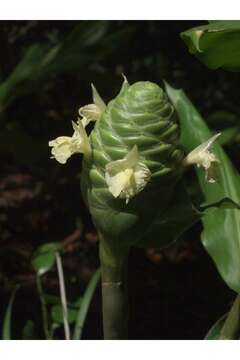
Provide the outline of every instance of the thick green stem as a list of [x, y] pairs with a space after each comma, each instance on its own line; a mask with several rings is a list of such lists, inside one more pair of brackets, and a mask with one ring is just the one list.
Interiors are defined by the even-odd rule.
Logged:
[[126, 275], [127, 271], [127, 261], [128, 251], [122, 252], [120, 254], [113, 251], [110, 248], [102, 238], [100, 244], [100, 254], [102, 278], [102, 293], [103, 315], [104, 340], [120, 340], [127, 339], [128, 333], [128, 308], [127, 285], [127, 279]]

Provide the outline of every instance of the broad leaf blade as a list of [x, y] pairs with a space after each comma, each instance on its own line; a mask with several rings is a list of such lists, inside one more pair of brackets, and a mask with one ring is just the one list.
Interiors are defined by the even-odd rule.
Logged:
[[181, 182], [177, 184], [171, 203], [165, 211], [161, 209], [153, 221], [150, 227], [147, 231], [144, 237], [138, 242], [138, 246], [143, 247], [148, 247], [161, 248], [167, 246], [173, 242], [178, 240], [181, 235], [195, 223], [200, 219], [201, 213], [196, 209], [195, 209], [185, 188]]
[[[64, 323], [63, 316], [63, 312], [62, 305], [60, 304], [56, 305], [54, 305], [51, 309], [51, 315], [53, 322], [58, 324], [62, 324]], [[68, 320], [69, 324], [73, 323], [77, 320], [76, 319], [78, 313], [78, 309], [71, 306], [68, 306], [68, 312], [67, 310], [68, 316]]]
[[195, 55], [207, 66], [212, 69], [216, 69], [221, 68], [233, 71], [240, 71], [240, 21], [212, 21], [210, 24], [193, 28], [181, 33], [181, 37], [187, 45], [189, 49], [189, 52]]
[[[202, 219], [204, 228], [201, 238], [204, 246], [216, 264], [218, 270], [225, 281], [232, 289], [239, 293], [240, 289], [240, 209], [225, 209], [216, 207], [207, 209]], [[206, 203], [212, 203], [220, 201], [225, 198], [229, 198], [235, 203], [240, 204], [240, 178], [238, 173], [225, 153], [219, 144], [216, 143], [213, 147], [213, 152], [220, 161], [218, 168], [218, 181], [213, 184], [207, 183], [202, 169], [196, 168], [197, 174], [201, 189], [204, 195]], [[212, 136], [212, 135], [206, 124], [201, 116], [182, 90], [176, 90], [166, 85], [167, 92], [178, 114], [181, 125], [181, 141], [186, 152], [189, 152]]]
[[34, 253], [32, 259], [32, 265], [35, 270], [39, 276], [44, 275], [47, 271], [51, 270], [55, 263], [55, 255], [56, 253], [59, 249], [59, 244], [55, 243], [48, 243], [39, 247]]
[[225, 340], [236, 339], [239, 334], [240, 326], [240, 296], [238, 295], [235, 300], [230, 310], [222, 328], [220, 334], [220, 338], [221, 340]]
[[215, 324], [212, 326], [206, 335], [204, 339], [207, 340], [219, 340], [221, 331], [224, 324], [225, 320], [227, 316], [227, 314], [224, 314], [221, 318], [217, 320]]
[[240, 298], [238, 294], [230, 310], [227, 314], [225, 314], [214, 324], [208, 332], [205, 338], [207, 340], [234, 340], [239, 338], [240, 326]]

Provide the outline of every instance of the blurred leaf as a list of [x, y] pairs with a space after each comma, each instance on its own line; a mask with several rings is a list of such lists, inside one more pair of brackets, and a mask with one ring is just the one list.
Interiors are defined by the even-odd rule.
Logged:
[[[213, 259], [221, 275], [230, 288], [234, 290], [239, 294], [240, 290], [240, 209], [226, 209], [213, 207], [205, 210], [202, 220], [204, 229], [201, 235], [201, 239], [205, 248]], [[217, 182], [212, 184], [205, 181], [204, 171], [200, 168], [195, 168], [201, 188], [203, 194], [207, 203], [221, 202], [225, 198], [230, 199], [237, 204], [240, 204], [240, 178], [238, 173], [225, 153], [219, 144], [215, 143], [213, 146], [212, 151], [220, 161], [217, 171]], [[211, 137], [212, 135], [206, 124], [198, 112], [182, 90], [175, 90], [166, 83], [166, 88], [168, 95], [174, 106], [180, 119], [181, 131], [181, 142], [186, 152], [190, 151]]]
[[230, 311], [226, 314], [225, 314], [214, 324], [208, 332], [205, 338], [207, 340], [234, 340], [239, 338], [240, 326], [240, 299], [239, 295], [238, 295], [235, 300]]
[[210, 329], [206, 335], [204, 339], [205, 340], [219, 340], [221, 331], [222, 328], [224, 323], [227, 316], [227, 314], [225, 314], [219, 319], [217, 321]]
[[60, 326], [61, 328], [61, 324], [59, 323], [53, 323], [51, 324], [50, 333], [50, 339], [53, 340], [54, 340], [54, 336], [55, 330], [59, 328]]
[[34, 253], [32, 259], [32, 265], [35, 270], [39, 276], [40, 276], [51, 270], [55, 263], [55, 255], [56, 253], [59, 249], [59, 244], [55, 243], [48, 243], [39, 247]]
[[47, 73], [51, 76], [56, 75], [59, 73], [67, 71], [73, 72], [77, 69], [86, 64], [91, 60], [92, 62], [92, 56], [91, 52], [93, 51], [95, 45], [97, 45], [105, 35], [108, 28], [108, 21], [84, 21], [77, 25], [70, 34], [68, 34], [62, 42], [50, 50], [48, 54], [47, 61]]
[[48, 305], [56, 305], [60, 303], [60, 299], [59, 296], [51, 295], [47, 294], [43, 295], [45, 296], [45, 300]]
[[213, 129], [221, 132], [221, 136], [218, 140], [219, 144], [224, 145], [230, 144], [238, 140], [238, 136], [240, 133], [240, 116], [231, 112], [225, 111], [215, 111], [215, 112], [209, 115], [206, 120], [208, 125]]
[[201, 204], [199, 209], [200, 211], [204, 211], [209, 208], [213, 207], [225, 209], [240, 209], [240, 205], [235, 202], [232, 200], [228, 198], [224, 198], [216, 202], [211, 203], [207, 203], [207, 202]]
[[226, 128], [237, 127], [235, 126], [240, 126], [240, 116], [237, 114], [227, 111], [222, 111], [218, 110], [210, 114], [207, 118], [207, 122], [209, 126], [217, 130], [221, 130]]
[[214, 21], [207, 25], [196, 27], [181, 33], [181, 37], [187, 45], [189, 49], [189, 52], [194, 54], [207, 66], [212, 69], [216, 69], [221, 68], [233, 71], [240, 71], [240, 21]]
[[[51, 316], [54, 322], [62, 324], [63, 322], [63, 316], [61, 303], [57, 305], [53, 306], [51, 310]], [[68, 306], [68, 322], [71, 323], [75, 321], [77, 313], [77, 310], [73, 309], [70, 309]]]
[[44, 58], [48, 50], [48, 46], [39, 44], [36, 44], [28, 48], [23, 58], [10, 75], [7, 80], [0, 84], [0, 112], [2, 112], [6, 106], [10, 104], [12, 100], [20, 95], [23, 95], [34, 89], [36, 86], [36, 81], [39, 74], [43, 71], [44, 63]]
[[89, 307], [95, 290], [100, 279], [101, 274], [101, 270], [99, 268], [92, 277], [88, 284], [83, 296], [79, 307], [75, 325], [73, 337], [73, 340], [77, 340], [81, 339], [83, 327], [85, 322]]
[[138, 244], [138, 246], [147, 247], [152, 247], [156, 248], [166, 246], [175, 241], [189, 228], [200, 219], [201, 213], [195, 209], [182, 183], [179, 183], [176, 187], [175, 193], [172, 201], [169, 205], [166, 211], [161, 213], [157, 215], [152, 224], [146, 233], [146, 235], [142, 238]]
[[9, 304], [8, 304], [6, 312], [4, 317], [2, 331], [2, 339], [5, 340], [11, 340], [11, 327], [12, 309], [14, 300], [16, 295], [16, 291], [17, 291], [19, 287], [16, 287], [12, 294], [10, 298]]
[[36, 338], [35, 331], [35, 326], [33, 321], [31, 320], [27, 320], [27, 321], [23, 329], [22, 334], [22, 339], [25, 340], [31, 340]]
[[227, 340], [236, 339], [239, 334], [240, 328], [240, 296], [238, 295], [235, 300], [230, 311], [229, 312], [224, 323], [220, 333], [220, 340]]
[[[59, 305], [54, 305], [51, 310], [51, 312], [52, 320], [56, 323], [62, 324], [63, 322], [63, 312], [61, 304], [57, 304]], [[71, 305], [69, 305], [68, 308], [68, 322], [71, 323], [75, 322], [77, 317], [78, 309], [76, 308], [71, 307]]]
[[[63, 315], [62, 306], [60, 300], [60, 298], [56, 296], [52, 296], [46, 295], [45, 298], [48, 303], [51, 303], [55, 305], [51, 307], [51, 312], [52, 320], [57, 324], [62, 324], [63, 322]], [[81, 305], [82, 301], [82, 297], [79, 297], [77, 300], [71, 303], [68, 303], [68, 322], [71, 323], [75, 322], [79, 308]]]
[[240, 127], [234, 127], [226, 129], [225, 129], [221, 131], [221, 137], [219, 139], [219, 144], [223, 146], [224, 145], [228, 145], [236, 141], [238, 141], [238, 137], [240, 133]]
[[29, 93], [43, 91], [44, 81], [63, 73], [69, 72], [73, 73], [77, 71], [83, 71], [83, 77], [86, 70], [86, 66], [95, 63], [119, 49], [122, 40], [129, 39], [134, 30], [134, 27], [127, 27], [118, 31], [112, 32], [107, 32], [110, 25], [110, 21], [80, 21], [70, 34], [66, 35], [64, 39], [56, 45], [52, 46], [48, 44], [34, 44], [27, 49], [22, 59], [10, 75], [0, 86], [0, 112], [4, 110], [15, 98]]

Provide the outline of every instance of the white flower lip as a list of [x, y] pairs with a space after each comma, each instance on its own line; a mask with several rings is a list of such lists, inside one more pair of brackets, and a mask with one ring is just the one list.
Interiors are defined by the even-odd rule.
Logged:
[[79, 109], [79, 115], [83, 118], [78, 120], [83, 122], [84, 127], [88, 125], [91, 121], [96, 121], [100, 119], [101, 115], [106, 108], [106, 106], [104, 102], [96, 89], [93, 84], [91, 84], [92, 90], [93, 103], [84, 106]]
[[51, 151], [52, 157], [62, 164], [65, 164], [66, 162], [73, 154], [78, 153], [88, 154], [91, 150], [87, 134], [83, 125], [81, 122], [77, 124], [72, 121], [72, 125], [74, 130], [72, 137], [62, 136], [56, 138], [56, 139], [49, 141], [49, 146], [52, 147]]
[[138, 149], [136, 145], [134, 146], [127, 156], [120, 160], [112, 161], [106, 165], [105, 179], [109, 190], [115, 198], [119, 197], [125, 199], [128, 204], [129, 199], [136, 195], [144, 189], [151, 177], [151, 173], [147, 166], [141, 162], [140, 163]]
[[219, 164], [219, 161], [214, 154], [209, 151], [211, 147], [216, 140], [221, 134], [222, 133], [217, 133], [205, 142], [196, 147], [195, 149], [188, 154], [184, 160], [184, 163], [186, 166], [195, 164], [198, 167], [203, 167], [205, 171], [206, 176], [206, 180], [211, 183], [213, 183], [217, 180], [214, 180], [212, 163], [214, 163], [218, 162]]
[[89, 104], [80, 108], [79, 110], [79, 114], [82, 118], [78, 119], [77, 123], [71, 122], [74, 130], [72, 137], [65, 136], [61, 136], [53, 140], [49, 141], [48, 146], [52, 147], [51, 151], [52, 157], [50, 158], [55, 158], [59, 163], [64, 164], [73, 154], [78, 153], [82, 153], [88, 156], [91, 152], [91, 149], [88, 137], [85, 128], [91, 121], [96, 121], [100, 119], [102, 113], [106, 108], [106, 106], [93, 84], [91, 86], [92, 88], [93, 104]]

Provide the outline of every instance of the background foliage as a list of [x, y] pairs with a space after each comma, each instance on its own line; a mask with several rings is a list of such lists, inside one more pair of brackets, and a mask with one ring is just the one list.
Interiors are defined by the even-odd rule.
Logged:
[[[0, 179], [0, 225], [1, 233], [0, 264], [0, 297], [2, 301], [0, 315], [2, 321], [11, 294], [16, 285], [21, 284], [15, 295], [13, 311], [14, 324], [12, 332], [14, 338], [44, 338], [41, 324], [40, 305], [36, 290], [34, 265], [31, 260], [36, 248], [46, 243], [59, 243], [62, 250], [68, 297], [71, 304], [71, 316], [76, 316], [75, 305], [82, 296], [90, 278], [98, 266], [98, 251], [96, 234], [82, 199], [79, 186], [81, 161], [77, 156], [70, 159], [65, 167], [49, 159], [48, 140], [62, 134], [71, 134], [71, 120], [75, 119], [78, 108], [91, 100], [90, 82], [94, 83], [103, 98], [107, 101], [116, 95], [122, 82], [121, 73], [125, 73], [131, 83], [140, 80], [151, 80], [163, 86], [162, 80], [166, 79], [174, 87], [184, 89], [207, 122], [211, 130], [223, 130], [222, 142], [229, 156], [239, 170], [240, 165], [239, 122], [240, 111], [238, 91], [239, 75], [221, 70], [211, 71], [189, 54], [179, 34], [192, 27], [203, 25], [205, 22], [173, 21], [109, 21], [49, 22], [37, 21], [9, 22], [0, 23], [1, 58], [0, 63], [0, 120], [1, 124], [0, 141], [1, 174]], [[192, 229], [183, 235], [179, 244], [160, 252], [150, 248], [145, 250], [135, 249], [131, 253], [129, 265], [131, 302], [134, 306], [130, 321], [130, 337], [139, 339], [180, 338], [202, 338], [212, 323], [228, 310], [234, 295], [221, 280], [212, 261], [204, 251], [200, 242], [201, 225], [197, 223]], [[98, 288], [89, 311], [82, 338], [102, 338], [100, 292]], [[59, 322], [58, 282], [55, 269], [52, 267], [43, 279], [49, 309], [55, 322]], [[190, 170], [185, 180], [191, 193], [198, 201], [199, 195], [195, 174]], [[56, 330], [56, 338], [63, 338], [62, 330], [59, 326]]]

